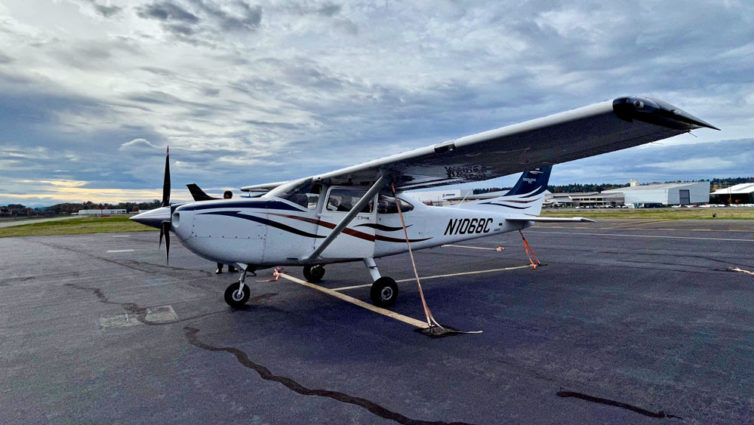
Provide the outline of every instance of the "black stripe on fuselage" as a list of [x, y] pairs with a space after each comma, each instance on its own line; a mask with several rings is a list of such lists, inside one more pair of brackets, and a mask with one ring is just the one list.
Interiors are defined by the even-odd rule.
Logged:
[[[391, 232], [394, 231], [402, 230], [402, 227], [392, 227], [380, 224], [370, 223], [366, 223], [364, 224], [360, 224], [355, 227], [367, 227], [375, 229], [381, 231]], [[410, 227], [413, 225], [408, 225], [406, 227]]]

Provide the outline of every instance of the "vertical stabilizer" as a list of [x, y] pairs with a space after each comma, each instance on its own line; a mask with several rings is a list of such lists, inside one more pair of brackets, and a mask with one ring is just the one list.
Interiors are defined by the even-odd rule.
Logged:
[[463, 204], [461, 208], [481, 210], [488, 210], [507, 213], [514, 215], [539, 215], [540, 213], [551, 172], [552, 166], [543, 166], [524, 172], [511, 190], [504, 195], [496, 198]]
[[542, 193], [546, 190], [551, 172], [552, 166], [543, 166], [523, 173], [515, 185], [505, 196], [518, 195], [534, 195]]

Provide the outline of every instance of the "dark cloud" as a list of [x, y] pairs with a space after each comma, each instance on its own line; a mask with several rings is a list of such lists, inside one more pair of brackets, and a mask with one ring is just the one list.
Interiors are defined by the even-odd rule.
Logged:
[[199, 22], [199, 18], [195, 15], [175, 3], [168, 1], [163, 1], [141, 6], [138, 10], [138, 15], [143, 18], [150, 19], [155, 19], [160, 21], [173, 23], [177, 22], [185, 24], [195, 24]]
[[191, 0], [192, 3], [208, 17], [216, 21], [220, 29], [230, 31], [251, 31], [256, 30], [260, 23], [262, 18], [262, 10], [260, 6], [253, 7], [242, 1], [237, 1], [230, 4], [241, 13], [237, 15], [233, 14], [227, 12], [220, 7], [205, 0]]
[[329, 3], [331, 4], [326, 4], [321, 7], [316, 11], [319, 15], [331, 17], [337, 14], [341, 11], [342, 6], [337, 4]]
[[[206, 42], [205, 38], [211, 39], [224, 37], [224, 32], [249, 32], [254, 31], [259, 27], [262, 17], [262, 8], [258, 6], [251, 6], [243, 1], [235, 1], [222, 6], [207, 0], [191, 0], [179, 1], [163, 0], [139, 7], [137, 13], [141, 18], [157, 20], [165, 30], [182, 40], [192, 42]], [[204, 37], [195, 38], [201, 33]]]

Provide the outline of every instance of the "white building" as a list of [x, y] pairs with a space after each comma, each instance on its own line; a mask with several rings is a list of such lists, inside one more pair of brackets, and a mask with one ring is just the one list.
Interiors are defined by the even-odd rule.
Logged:
[[743, 183], [726, 188], [715, 190], [717, 191], [711, 193], [711, 199], [713, 203], [736, 204], [749, 204], [754, 203], [754, 183]]
[[640, 185], [635, 181], [632, 181], [630, 186], [621, 188], [602, 191], [603, 194], [616, 193], [622, 193], [624, 197], [624, 203], [628, 205], [632, 204], [636, 206], [657, 205], [680, 205], [701, 204], [708, 203], [710, 198], [710, 182], [675, 183]]

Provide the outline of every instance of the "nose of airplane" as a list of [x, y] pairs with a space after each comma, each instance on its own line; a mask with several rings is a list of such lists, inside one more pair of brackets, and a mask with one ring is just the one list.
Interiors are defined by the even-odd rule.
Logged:
[[129, 219], [141, 224], [157, 228], [160, 228], [162, 222], [166, 221], [170, 221], [171, 217], [171, 212], [170, 207], [162, 207], [146, 211], [131, 217]]

